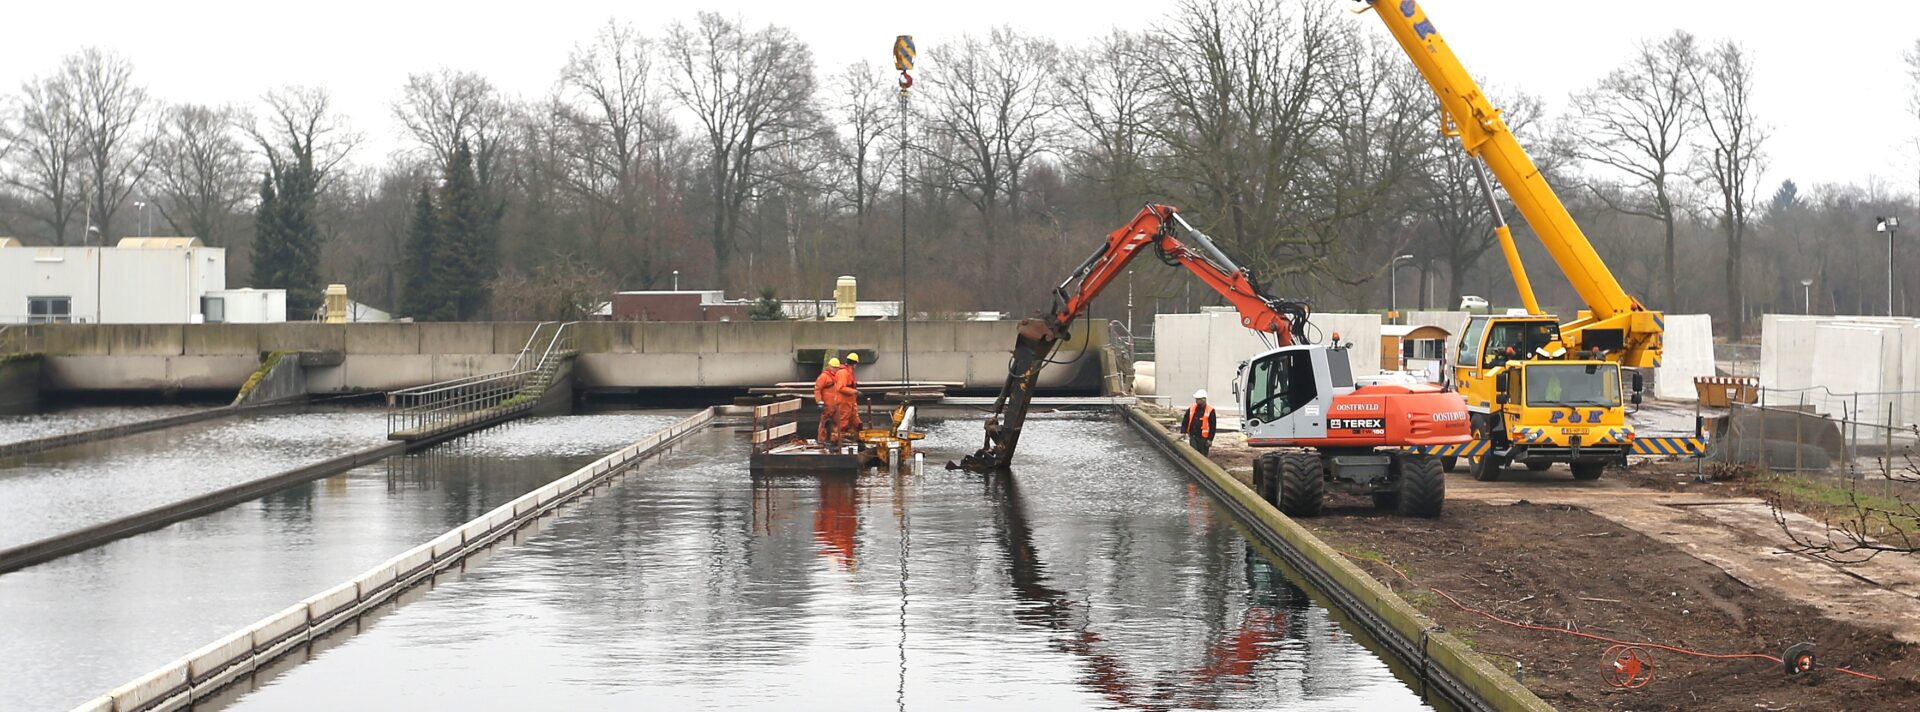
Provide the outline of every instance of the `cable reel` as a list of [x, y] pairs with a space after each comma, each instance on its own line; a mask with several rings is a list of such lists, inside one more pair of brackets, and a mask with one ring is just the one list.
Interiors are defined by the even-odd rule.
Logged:
[[1610, 646], [1603, 654], [1604, 674], [1606, 682], [1613, 687], [1623, 689], [1639, 689], [1651, 683], [1654, 677], [1655, 666], [1650, 653], [1647, 649], [1639, 646], [1621, 645]]

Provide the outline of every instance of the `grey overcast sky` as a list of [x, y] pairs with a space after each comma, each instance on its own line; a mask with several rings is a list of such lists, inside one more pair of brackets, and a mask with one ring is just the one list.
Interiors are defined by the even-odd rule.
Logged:
[[[573, 0], [443, 2], [343, 0], [330, 3], [267, 3], [230, 0], [62, 2], [27, 0], [8, 4], [8, 39], [0, 44], [0, 91], [13, 93], [24, 79], [53, 70], [62, 55], [89, 44], [114, 49], [134, 61], [138, 79], [165, 101], [251, 104], [269, 87], [294, 83], [325, 85], [368, 143], [353, 160], [363, 166], [384, 163], [387, 153], [405, 145], [389, 109], [409, 73], [445, 67], [478, 71], [512, 96], [537, 97], [548, 92], [568, 52], [612, 17], [658, 37], [668, 22], [708, 10], [789, 27], [811, 46], [823, 74], [862, 58], [885, 64], [894, 34], [913, 33], [922, 51], [946, 38], [1003, 24], [1073, 45], [1118, 27], [1140, 29], [1162, 21], [1177, 9], [1171, 2], [1048, 2], [996, 0], [909, 3], [904, 5], [751, 0], [696, 0], [692, 2]], [[1472, 72], [1494, 86], [1523, 88], [1546, 99], [1555, 114], [1565, 108], [1568, 96], [1626, 60], [1634, 42], [1684, 28], [1706, 39], [1733, 38], [1748, 45], [1757, 59], [1757, 112], [1773, 130], [1766, 190], [1779, 181], [1863, 183], [1873, 174], [1906, 191], [1917, 172], [1909, 137], [1920, 135], [1920, 124], [1905, 111], [1909, 87], [1900, 54], [1920, 37], [1920, 4], [1894, 3], [1614, 0], [1608, 2], [1429, 0], [1422, 4]], [[1314, 6], [1384, 37], [1378, 19], [1347, 13], [1348, 0], [1327, 0]]]

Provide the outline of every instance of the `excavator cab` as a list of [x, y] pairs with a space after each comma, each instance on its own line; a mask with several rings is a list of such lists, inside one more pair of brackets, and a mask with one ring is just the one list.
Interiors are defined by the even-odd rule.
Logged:
[[1292, 346], [1269, 351], [1249, 361], [1235, 381], [1236, 395], [1240, 398], [1244, 429], [1251, 439], [1274, 440], [1321, 439], [1327, 437], [1330, 401], [1334, 396], [1353, 391], [1354, 385], [1348, 350], [1323, 346]]

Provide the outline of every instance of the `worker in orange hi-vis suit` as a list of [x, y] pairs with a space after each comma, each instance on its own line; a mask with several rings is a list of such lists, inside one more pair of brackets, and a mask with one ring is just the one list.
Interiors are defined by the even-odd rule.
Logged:
[[838, 427], [842, 434], [851, 433], [857, 437], [861, 424], [858, 414], [858, 399], [857, 380], [854, 373], [853, 364], [858, 362], [858, 355], [850, 353], [848, 357], [849, 363], [843, 364], [838, 372], [834, 389], [836, 399], [840, 407]]
[[813, 394], [818, 406], [819, 425], [818, 430], [818, 441], [825, 443], [835, 439], [839, 417], [837, 410], [833, 407], [836, 396], [835, 390], [839, 379], [838, 374], [842, 367], [838, 358], [829, 358], [815, 382]]

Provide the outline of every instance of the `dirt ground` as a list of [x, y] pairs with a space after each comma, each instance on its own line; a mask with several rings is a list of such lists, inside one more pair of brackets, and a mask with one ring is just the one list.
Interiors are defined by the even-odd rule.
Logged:
[[[1378, 513], [1357, 499], [1333, 513], [1307, 522], [1317, 533], [1506, 670], [1519, 663], [1523, 683], [1558, 708], [1659, 710], [1912, 709], [1920, 705], [1920, 681], [1914, 677], [1915, 650], [1884, 633], [1833, 623], [1812, 608], [1754, 588], [1677, 549], [1572, 506], [1451, 502], [1446, 515], [1436, 520], [1410, 520]], [[1652, 642], [1716, 654], [1764, 653], [1778, 656], [1792, 643], [1813, 641], [1822, 663], [1889, 677], [1887, 682], [1869, 681], [1826, 670], [1789, 678], [1777, 662], [1753, 659], [1709, 660], [1653, 649], [1654, 678], [1645, 688], [1613, 689], [1604, 679], [1607, 643], [1506, 625], [1463, 610], [1432, 592], [1437, 587], [1465, 604], [1522, 623], [1583, 631], [1630, 642]]]
[[[1560, 709], [1707, 710], [1819, 710], [1920, 709], [1920, 651], [1874, 619], [1857, 625], [1844, 616], [1885, 617], [1882, 608], [1803, 600], [1791, 594], [1814, 596], [1847, 583], [1850, 573], [1775, 586], [1767, 560], [1788, 557], [1760, 529], [1726, 530], [1718, 547], [1649, 519], [1660, 532], [1630, 527], [1634, 507], [1672, 512], [1715, 508], [1682, 506], [1665, 492], [1684, 491], [1704, 505], [1727, 506], [1751, 501], [1752, 492], [1736, 484], [1683, 484], [1677, 467], [1691, 472], [1691, 463], [1646, 463], [1624, 473], [1611, 470], [1600, 481], [1576, 483], [1560, 468], [1542, 473], [1515, 472], [1501, 483], [1477, 483], [1463, 473], [1450, 475], [1446, 514], [1435, 520], [1408, 519], [1377, 512], [1366, 499], [1336, 494], [1324, 515], [1302, 522], [1501, 667], [1513, 672], [1534, 692]], [[1751, 658], [1711, 659], [1652, 649], [1653, 680], [1639, 689], [1617, 689], [1606, 682], [1608, 643], [1555, 632], [1524, 629], [1463, 610], [1433, 590], [1449, 593], [1461, 603], [1517, 622], [1722, 655], [1759, 654], [1778, 656], [1793, 643], [1812, 642], [1823, 667], [1843, 667], [1887, 678], [1884, 682], [1861, 679], [1829, 669], [1789, 678], [1778, 662]], [[1222, 433], [1211, 458], [1244, 480], [1250, 477], [1252, 454], [1237, 433]], [[1907, 601], [1915, 592], [1877, 584], [1874, 593]], [[1707, 516], [1686, 514], [1696, 526], [1719, 526]], [[1604, 518], [1588, 507], [1631, 500], [1631, 505], [1609, 505]], [[1736, 557], [1758, 563], [1744, 568]]]

